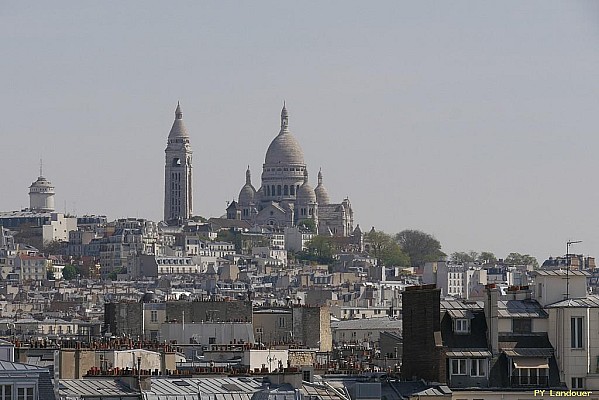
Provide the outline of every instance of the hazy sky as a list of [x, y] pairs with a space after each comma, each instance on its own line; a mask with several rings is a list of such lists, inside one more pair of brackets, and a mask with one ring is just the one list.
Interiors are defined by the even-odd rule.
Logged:
[[251, 165], [254, 186], [258, 187], [266, 148], [279, 131], [281, 103], [287, 100], [291, 130], [302, 146], [313, 186], [320, 167], [333, 202], [349, 196], [359, 226], [394, 233], [411, 227], [436, 235], [446, 251], [491, 251], [501, 258], [511, 251], [530, 253], [540, 259], [565, 253], [567, 239], [583, 240], [572, 250], [599, 257], [599, 193], [596, 158], [599, 141], [599, 7], [596, 2], [561, 1], [433, 2], [310, 1], [306, 2], [258, 1], [247, 2], [65, 1], [38, 2], [4, 1], [0, 4], [1, 145], [0, 210], [8, 211], [28, 207], [28, 186], [37, 178], [40, 156], [44, 161], [44, 175], [56, 186], [56, 208], [79, 214], [105, 214], [111, 219], [128, 216], [160, 220], [163, 210], [164, 150], [176, 103], [180, 100], [194, 155], [194, 214], [219, 217], [244, 184], [246, 165]]

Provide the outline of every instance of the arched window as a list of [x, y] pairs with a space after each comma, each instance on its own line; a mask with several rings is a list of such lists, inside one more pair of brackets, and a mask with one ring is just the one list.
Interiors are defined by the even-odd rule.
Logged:
[[270, 196], [270, 186], [266, 186], [267, 196]]
[[281, 194], [282, 190], [281, 185], [277, 185], [277, 195], [280, 196], [281, 196]]
[[291, 185], [290, 186], [290, 195], [295, 195], [295, 186]]
[[275, 185], [271, 185], [271, 196], [275, 196]]
[[284, 194], [285, 196], [289, 195], [288, 185], [284, 185]]

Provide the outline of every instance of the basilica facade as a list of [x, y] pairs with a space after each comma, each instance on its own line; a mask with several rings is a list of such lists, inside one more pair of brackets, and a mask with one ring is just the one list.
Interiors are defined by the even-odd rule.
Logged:
[[281, 125], [279, 133], [268, 146], [262, 170], [260, 189], [253, 187], [249, 166], [246, 172], [246, 180], [236, 201], [231, 202], [227, 209], [227, 218], [245, 220], [254, 225], [262, 225], [277, 227], [287, 227], [305, 224], [314, 226], [319, 234], [333, 236], [348, 236], [353, 233], [353, 211], [348, 197], [339, 203], [332, 203], [323, 182], [322, 172], [318, 171], [318, 185], [314, 188], [309, 182], [308, 170], [301, 147], [289, 129], [289, 113], [284, 105], [281, 114]]

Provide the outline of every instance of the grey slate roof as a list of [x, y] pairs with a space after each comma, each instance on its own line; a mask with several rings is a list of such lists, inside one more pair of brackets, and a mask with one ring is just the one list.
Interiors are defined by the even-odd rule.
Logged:
[[198, 394], [198, 387], [205, 396], [210, 395], [218, 400], [250, 400], [253, 394], [263, 389], [262, 378], [254, 379], [250, 378], [209, 377], [211, 378], [183, 378], [179, 379], [165, 378], [152, 378], [150, 391], [143, 391], [148, 400], [197, 400]]
[[110, 378], [86, 378], [82, 379], [60, 379], [59, 394], [61, 396], [96, 396], [100, 395], [105, 396], [119, 396], [124, 397], [131, 394], [131, 398], [138, 398], [139, 392], [132, 389], [118, 379]]
[[41, 368], [37, 366], [7, 361], [0, 361], [0, 371], [29, 371], [46, 372], [49, 371], [45, 368]]
[[442, 312], [445, 310], [480, 310], [484, 309], [484, 304], [482, 301], [470, 302], [466, 302], [458, 300], [442, 300], [440, 303], [440, 307]]
[[471, 349], [469, 350], [463, 350], [465, 351], [455, 350], [446, 352], [447, 357], [469, 357], [484, 358], [491, 357], [492, 355], [488, 350], [484, 349], [477, 350]]
[[543, 310], [540, 304], [534, 300], [500, 300], [498, 303], [498, 313], [499, 317], [512, 318], [548, 318], [547, 312]]
[[474, 314], [469, 310], [459, 309], [449, 309], [451, 310], [447, 310], [447, 312], [452, 318], [457, 319], [463, 319], [461, 318], [468, 319], [472, 319], [474, 318]]
[[589, 273], [585, 271], [573, 270], [568, 271], [564, 270], [537, 270], [532, 273], [541, 276], [564, 276], [568, 275], [573, 276], [590, 276], [590, 274]]
[[388, 317], [377, 317], [379, 318], [358, 319], [335, 321], [331, 322], [331, 329], [352, 330], [365, 330], [369, 329], [374, 330], [398, 330], [402, 328], [402, 320], [393, 319]]
[[514, 348], [512, 349], [508, 349], [502, 350], [506, 355], [510, 357], [549, 357], [553, 356], [553, 350], [546, 348]]
[[574, 298], [560, 301], [546, 306], [546, 308], [561, 308], [565, 307], [580, 308], [599, 308], [599, 295], [589, 295], [584, 298]]

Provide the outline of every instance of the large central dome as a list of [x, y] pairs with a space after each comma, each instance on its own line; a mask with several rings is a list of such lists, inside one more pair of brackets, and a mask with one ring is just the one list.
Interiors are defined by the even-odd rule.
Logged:
[[284, 106], [281, 113], [281, 128], [280, 132], [270, 144], [266, 153], [265, 162], [266, 165], [274, 165], [279, 164], [284, 165], [304, 165], [304, 157], [303, 152], [298, 142], [290, 132], [288, 126], [288, 113], [286, 107]]

